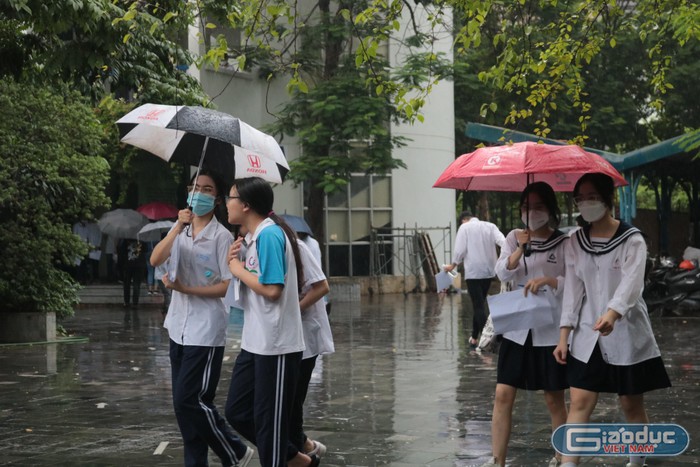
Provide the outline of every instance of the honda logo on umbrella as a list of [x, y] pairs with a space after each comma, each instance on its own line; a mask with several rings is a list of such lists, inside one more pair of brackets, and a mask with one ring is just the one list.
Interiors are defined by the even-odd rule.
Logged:
[[261, 168], [261, 161], [259, 156], [252, 154], [248, 154], [248, 160], [251, 167], [257, 169]]
[[139, 119], [148, 120], [157, 120], [159, 119], [161, 114], [165, 112], [166, 112], [167, 109], [156, 109], [148, 112], [138, 117]]

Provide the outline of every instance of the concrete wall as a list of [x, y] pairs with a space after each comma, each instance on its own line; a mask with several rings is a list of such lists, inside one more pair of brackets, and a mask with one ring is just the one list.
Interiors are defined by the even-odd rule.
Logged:
[[[454, 87], [452, 81], [442, 81], [433, 88], [422, 111], [425, 118], [423, 123], [404, 124], [392, 125], [392, 134], [406, 137], [411, 139], [406, 146], [396, 150], [396, 154], [407, 165], [407, 169], [397, 169], [393, 173], [394, 226], [445, 227], [450, 224], [454, 225], [456, 211], [454, 190], [432, 188], [433, 184], [445, 168], [455, 159], [454, 112]], [[444, 52], [447, 59], [452, 57], [452, 37], [446, 31], [438, 42], [433, 43], [435, 53]], [[391, 40], [389, 50], [391, 63], [402, 63], [406, 51], [397, 40]], [[436, 232], [429, 232], [433, 245], [438, 245], [443, 237]], [[402, 26], [402, 34], [409, 34], [409, 18], [404, 18]], [[436, 247], [437, 262], [449, 262], [451, 258], [442, 258]], [[425, 20], [419, 13], [417, 21]], [[417, 13], [423, 11], [417, 7]]]
[[[422, 111], [425, 117], [425, 123], [391, 125], [391, 133], [411, 138], [406, 147], [396, 149], [395, 156], [403, 160], [408, 168], [394, 171], [392, 183], [393, 225], [397, 227], [447, 227], [450, 222], [454, 225], [455, 209], [455, 199], [453, 190], [433, 189], [432, 185], [439, 175], [454, 159], [454, 94], [452, 81], [444, 81], [434, 87]], [[250, 73], [206, 70], [199, 70], [199, 77], [206, 92], [212, 96], [218, 96], [214, 100], [218, 110], [229, 113], [256, 127], [260, 127], [273, 121], [274, 117], [269, 114], [277, 111], [281, 103], [288, 98], [281, 79], [268, 87], [265, 81]], [[301, 215], [303, 204], [302, 193], [288, 182], [275, 188], [275, 212]], [[402, 62], [406, 52], [400, 45], [399, 41], [391, 41], [388, 47], [391, 63], [398, 64]], [[294, 139], [286, 135], [282, 143], [289, 160], [299, 157], [300, 148]], [[451, 57], [452, 36], [447, 31], [435, 45], [435, 52], [445, 52], [447, 57]], [[402, 36], [410, 35], [408, 27], [411, 18], [406, 17], [403, 21]], [[431, 235], [434, 246], [438, 244], [443, 236]], [[450, 260], [439, 255], [438, 263]], [[193, 42], [191, 47], [200, 46]]]

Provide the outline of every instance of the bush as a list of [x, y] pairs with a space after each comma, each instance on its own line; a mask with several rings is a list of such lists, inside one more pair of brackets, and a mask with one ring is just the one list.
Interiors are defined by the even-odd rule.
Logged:
[[86, 254], [86, 246], [72, 231], [72, 224], [78, 220], [91, 218], [96, 209], [109, 205], [104, 190], [108, 177], [109, 165], [103, 157], [102, 129], [91, 108], [80, 95], [63, 86], [50, 88], [0, 78], [0, 106], [3, 110], [0, 120], [0, 215], [2, 222], [0, 233], [0, 257], [4, 266], [0, 269], [0, 306], [3, 311], [55, 311], [59, 317], [70, 316], [78, 299], [78, 286], [65, 270], [74, 265], [75, 259]]

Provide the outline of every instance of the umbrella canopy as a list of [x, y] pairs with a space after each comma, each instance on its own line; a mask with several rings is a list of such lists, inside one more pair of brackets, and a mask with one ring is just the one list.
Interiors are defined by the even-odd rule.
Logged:
[[109, 235], [116, 238], [123, 238], [136, 239], [140, 229], [150, 221], [142, 214], [132, 209], [117, 209], [112, 211], [107, 212], [101, 216], [97, 223], [102, 233]]
[[461, 156], [448, 166], [432, 187], [479, 191], [497, 191], [520, 192], [530, 183], [541, 181], [548, 183], [555, 191], [573, 191], [575, 184], [580, 177], [587, 173], [604, 173], [612, 178], [616, 186], [624, 186], [628, 183], [613, 166], [599, 155], [588, 152], [576, 145], [562, 145], [540, 144], [533, 142], [523, 142], [509, 145], [480, 148], [473, 152]]
[[311, 229], [306, 221], [301, 217], [293, 215], [283, 214], [279, 216], [296, 232], [299, 233], [304, 233], [313, 236]]
[[177, 161], [196, 166], [200, 164], [204, 149], [204, 165], [215, 171], [220, 172], [226, 179], [253, 177], [259, 177], [274, 183], [281, 183], [290, 169], [281, 147], [273, 137], [254, 128], [237, 118], [214, 110], [196, 106], [177, 106], [150, 104], [145, 104], [133, 110], [117, 121], [121, 141], [145, 150], [167, 161]]
[[158, 220], [178, 217], [178, 208], [174, 205], [162, 202], [152, 202], [139, 206], [136, 210], [151, 220]]
[[139, 230], [137, 234], [137, 238], [142, 241], [160, 241], [161, 239], [162, 233], [167, 232], [171, 229], [174, 224], [174, 221], [165, 220], [161, 220], [163, 221], [151, 222], [145, 225]]

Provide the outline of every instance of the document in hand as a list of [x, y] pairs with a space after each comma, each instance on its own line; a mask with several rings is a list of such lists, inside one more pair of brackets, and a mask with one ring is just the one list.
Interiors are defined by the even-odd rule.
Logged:
[[525, 297], [522, 288], [512, 291], [490, 296], [487, 298], [494, 329], [497, 334], [502, 334], [509, 331], [529, 329], [543, 326], [554, 323], [555, 308], [558, 304], [550, 289], [542, 289], [536, 294], [529, 293]]
[[449, 272], [443, 270], [435, 275], [436, 282], [437, 288], [437, 292], [441, 292], [448, 288], [452, 285], [456, 275]]

